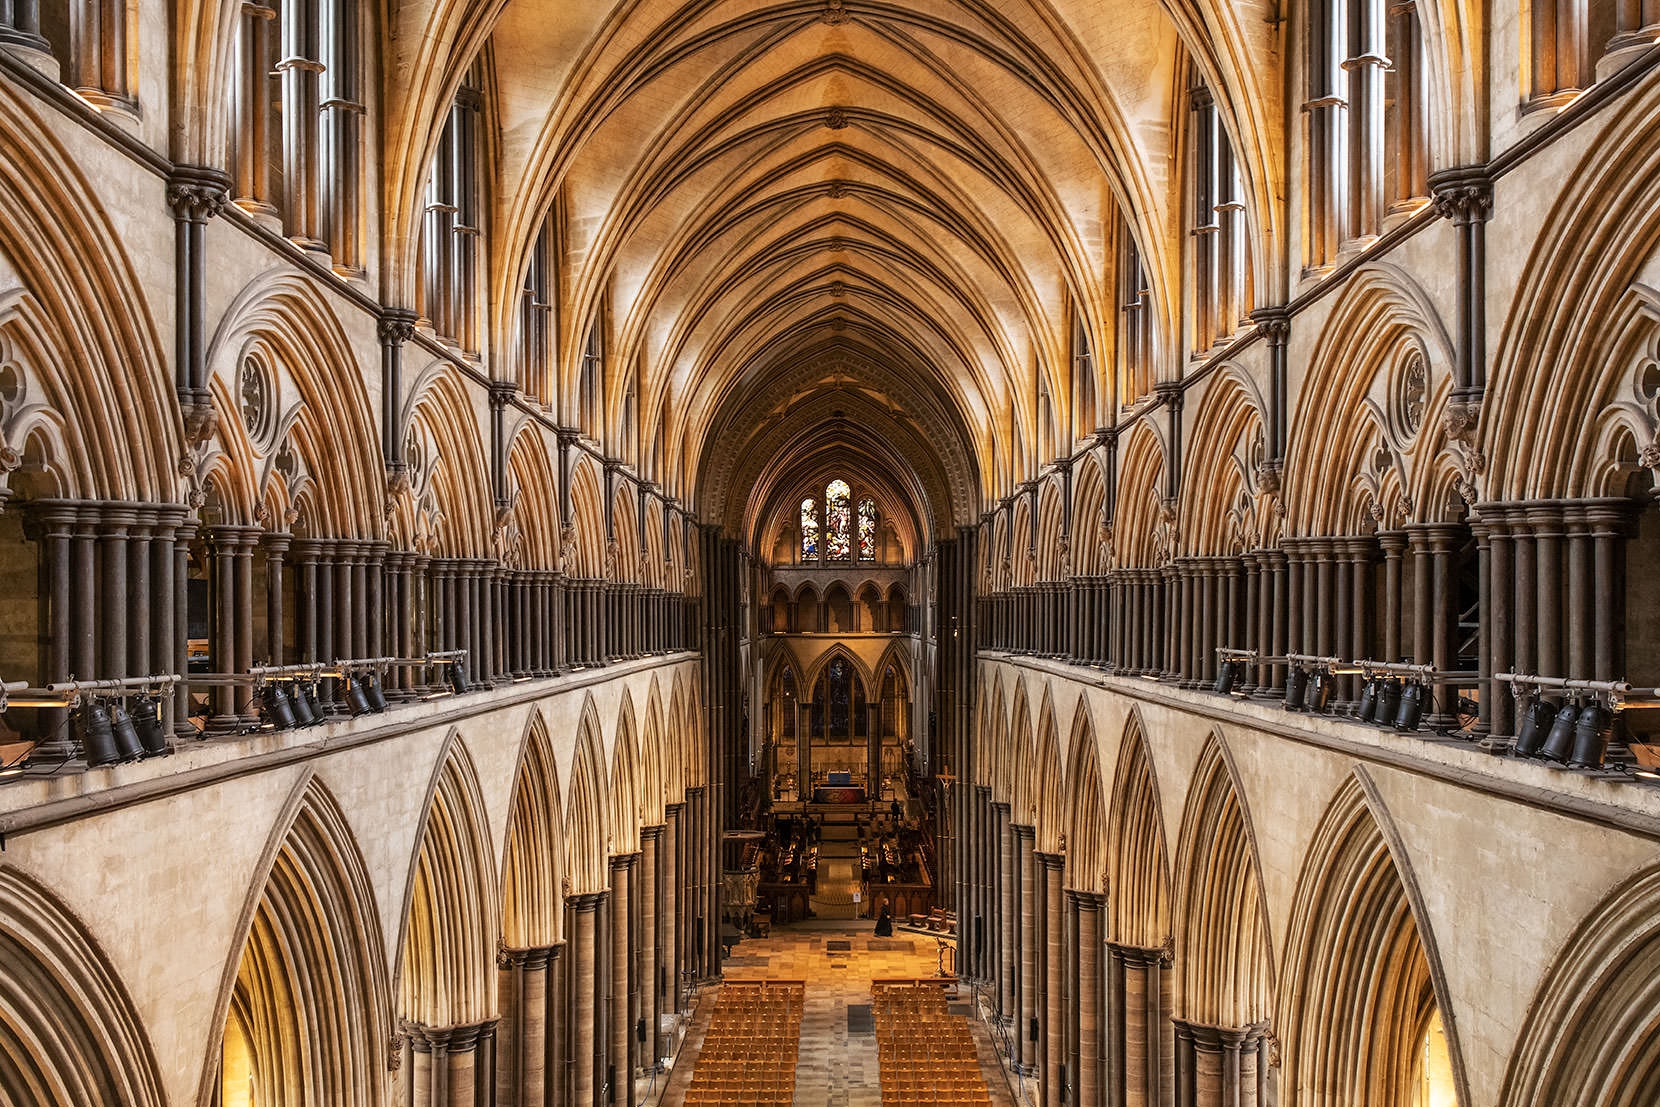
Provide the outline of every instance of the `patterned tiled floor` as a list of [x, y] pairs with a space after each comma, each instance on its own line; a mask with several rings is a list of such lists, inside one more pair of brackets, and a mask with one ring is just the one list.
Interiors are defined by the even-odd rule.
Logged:
[[[806, 1008], [802, 1024], [795, 1107], [880, 1107], [881, 1097], [877, 1050], [873, 1033], [850, 1034], [849, 1008], [869, 1005], [872, 979], [929, 976], [937, 973], [937, 948], [928, 939], [899, 936], [893, 939], [874, 939], [871, 923], [835, 923], [775, 929], [771, 938], [743, 941], [723, 966], [729, 979], [804, 979], [807, 983]], [[690, 1080], [712, 1006], [713, 990], [704, 992], [685, 1043], [659, 1102], [665, 1107], [680, 1104]], [[981, 1065], [995, 1105], [1014, 1107], [1003, 1074], [983, 1026], [974, 1021]], [[852, 948], [845, 952], [826, 948], [836, 940], [845, 940]]]

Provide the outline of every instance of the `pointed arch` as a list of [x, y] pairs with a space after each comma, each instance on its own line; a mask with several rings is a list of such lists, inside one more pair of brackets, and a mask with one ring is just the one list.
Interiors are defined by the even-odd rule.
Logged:
[[1099, 754], [1087, 698], [1080, 694], [1075, 712], [1068, 757], [1067, 784], [1066, 885], [1073, 890], [1100, 893], [1107, 889], [1107, 825], [1099, 763]]
[[607, 781], [601, 732], [597, 713], [591, 695], [585, 701], [579, 724], [568, 795], [565, 805], [566, 872], [570, 875], [570, 895], [604, 892], [608, 886], [607, 845], [611, 837], [607, 800]]
[[1106, 865], [1109, 917], [1112, 939], [1120, 944], [1146, 949], [1162, 948], [1171, 940], [1171, 880], [1161, 803], [1139, 712], [1133, 709], [1126, 722], [1115, 773], [1107, 826]]
[[642, 778], [640, 800], [641, 822], [643, 826], [658, 826], [664, 822], [667, 753], [663, 729], [661, 694], [657, 675], [653, 674], [648, 691], [644, 725], [640, 750]]
[[310, 774], [299, 784], [278, 826], [241, 928], [241, 937], [219, 1006], [220, 1033], [212, 1040], [198, 1102], [218, 1103], [220, 1090], [238, 1083], [251, 1089], [253, 1102], [274, 1107], [306, 1107], [319, 1103], [371, 1107], [384, 1101], [384, 1060], [391, 1023], [385, 950], [370, 877], [342, 809], [321, 780]]
[[[1415, 1103], [1414, 1089], [1430, 1079], [1443, 1079], [1457, 1086], [1459, 1103], [1470, 1103], [1446, 991], [1421, 909], [1412, 900], [1410, 875], [1392, 833], [1386, 837], [1387, 814], [1363, 770], [1359, 768], [1338, 788], [1317, 829], [1295, 895], [1280, 1005], [1286, 1035], [1282, 1091], [1286, 1107], [1332, 1103]], [[1430, 1059], [1445, 1056], [1445, 1072], [1425, 1072]]]
[[584, 454], [573, 464], [570, 483], [570, 518], [574, 531], [574, 541], [561, 551], [566, 559], [565, 570], [570, 577], [595, 580], [603, 575], [606, 536], [604, 500], [596, 465]]
[[1023, 676], [1017, 680], [1003, 757], [1008, 767], [1012, 824], [1036, 827], [1038, 817], [1038, 788], [1033, 730], [1025, 680]]
[[833, 659], [840, 658], [849, 664], [866, 691], [868, 698], [877, 686], [874, 675], [863, 661], [843, 643], [838, 641], [834, 644], [813, 662], [804, 676], [803, 691], [810, 693]]
[[1562, 947], [1532, 1002], [1499, 1101], [1503, 1107], [1640, 1107], [1660, 1101], [1660, 865], [1653, 865], [1622, 881], [1580, 924]]
[[1057, 854], [1062, 851], [1066, 826], [1067, 812], [1054, 707], [1050, 688], [1046, 683], [1040, 707], [1036, 746], [1032, 753], [1035, 786], [1034, 799], [1037, 808], [1035, 848], [1041, 852]]
[[151, 1047], [133, 1004], [107, 960], [73, 914], [33, 878], [10, 866], [0, 864], [0, 1100], [34, 1107], [160, 1107], [164, 1102], [161, 1082]]
[[631, 692], [624, 690], [614, 737], [608, 794], [612, 840], [609, 849], [610, 854], [621, 856], [638, 852], [641, 815], [640, 782], [638, 778], [638, 730]]
[[1220, 1027], [1239, 1028], [1261, 1023], [1271, 1017], [1274, 992], [1272, 946], [1259, 866], [1248, 812], [1220, 736], [1213, 733], [1201, 753], [1187, 800], [1176, 863], [1176, 954], [1182, 1017], [1190, 1022]]
[[482, 796], [473, 762], [459, 734], [453, 731], [446, 739], [431, 788], [406, 899], [399, 973], [399, 1014], [410, 1021], [434, 1027], [474, 1025], [494, 1015], [495, 976], [494, 967], [498, 915], [494, 860]]
[[502, 944], [511, 949], [538, 949], [554, 945], [562, 939], [565, 835], [560, 782], [556, 760], [541, 710], [533, 709], [527, 725], [509, 819], [502, 883]]

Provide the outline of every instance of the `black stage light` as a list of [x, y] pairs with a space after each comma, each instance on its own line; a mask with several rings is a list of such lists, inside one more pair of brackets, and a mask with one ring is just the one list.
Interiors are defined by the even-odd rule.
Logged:
[[85, 702], [79, 714], [79, 724], [83, 749], [89, 766], [98, 767], [116, 763], [119, 759], [108, 710], [102, 702], [94, 700]]
[[1324, 714], [1328, 709], [1336, 677], [1327, 668], [1321, 667], [1314, 671], [1306, 699], [1307, 710]]
[[1365, 721], [1371, 721], [1375, 711], [1381, 679], [1374, 677], [1365, 683], [1355, 714], [1358, 719]]
[[371, 707], [361, 681], [351, 674], [346, 674], [345, 679], [345, 692], [348, 709], [352, 716], [356, 717], [371, 712]]
[[166, 735], [157, 701], [148, 697], [141, 698], [131, 714], [141, 743], [147, 755], [153, 756], [168, 753], [168, 745]]
[[1612, 713], [1598, 703], [1593, 702], [1582, 709], [1575, 727], [1575, 742], [1568, 762], [1571, 767], [1580, 768], [1599, 769], [1603, 767], [1612, 730]]
[[1219, 664], [1214, 689], [1216, 693], [1225, 695], [1231, 693], [1238, 679], [1237, 667], [1240, 663], [1231, 659], [1225, 659]]
[[118, 756], [121, 761], [135, 761], [141, 759], [145, 752], [131, 717], [120, 699], [111, 701], [109, 713], [111, 729]]
[[1538, 755], [1556, 717], [1557, 711], [1554, 705], [1535, 694], [1529, 697], [1519, 725], [1513, 751], [1518, 756], [1532, 758]]
[[364, 675], [362, 680], [363, 688], [371, 710], [375, 713], [381, 713], [387, 710], [388, 703], [381, 686], [381, 681], [378, 673], [373, 670], [369, 670]]
[[1537, 755], [1550, 761], [1565, 762], [1571, 752], [1574, 729], [1582, 709], [1580, 704], [1571, 702], [1564, 704], [1559, 708], [1544, 744]]
[[1380, 725], [1387, 726], [1392, 725], [1397, 715], [1402, 691], [1401, 682], [1395, 678], [1383, 681], [1371, 720]]
[[281, 731], [292, 729], [298, 724], [293, 702], [280, 682], [273, 682], [264, 686], [262, 693], [266, 722], [275, 729]]
[[309, 682], [297, 682], [292, 699], [298, 724], [304, 728], [324, 722], [324, 713], [317, 700], [315, 683]]
[[1288, 711], [1300, 711], [1304, 710], [1309, 681], [1309, 672], [1300, 666], [1293, 666], [1288, 670], [1284, 707]]
[[464, 663], [462, 659], [457, 658], [450, 661], [446, 668], [446, 677], [453, 691], [457, 694], [465, 694], [468, 690], [468, 679]]
[[1403, 731], [1412, 731], [1418, 729], [1424, 713], [1426, 694], [1425, 686], [1417, 681], [1409, 681], [1402, 686], [1395, 722], [1396, 729]]

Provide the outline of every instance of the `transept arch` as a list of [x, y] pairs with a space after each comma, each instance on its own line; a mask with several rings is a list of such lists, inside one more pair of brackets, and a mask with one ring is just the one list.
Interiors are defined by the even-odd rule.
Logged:
[[1280, 1023], [1291, 1029], [1283, 1041], [1282, 1101], [1287, 1107], [1332, 1103], [1448, 1103], [1444, 1095], [1456, 1088], [1456, 1103], [1470, 1103], [1454, 1021], [1448, 1013], [1446, 985], [1404, 853], [1375, 788], [1359, 767], [1339, 787], [1314, 834], [1295, 896], [1280, 1003]]
[[0, 865], [0, 1095], [9, 1103], [42, 1107], [162, 1107], [164, 1099], [161, 1080], [146, 1032], [118, 976], [79, 921], [53, 895], [24, 872], [8, 865]]
[[245, 1102], [274, 1107], [304, 1107], [323, 1102], [350, 1107], [374, 1107], [385, 1099], [385, 1059], [391, 1021], [385, 950], [370, 876], [345, 816], [332, 794], [315, 775], [306, 775], [277, 825], [260, 879], [254, 882], [219, 1009], [221, 1031], [213, 1037], [198, 1101], [204, 1105]]
[[400, 1016], [427, 1027], [471, 1026], [494, 1016], [498, 911], [494, 853], [491, 847], [483, 799], [472, 760], [458, 733], [452, 731], [441, 750], [409, 883], [398, 968]]

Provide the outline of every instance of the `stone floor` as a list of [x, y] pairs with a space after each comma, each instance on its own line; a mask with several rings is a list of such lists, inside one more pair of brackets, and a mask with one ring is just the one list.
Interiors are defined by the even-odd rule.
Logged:
[[[770, 938], [743, 941], [723, 966], [727, 979], [804, 979], [807, 983], [806, 1009], [802, 1024], [795, 1107], [881, 1107], [878, 1054], [873, 1031], [850, 1032], [850, 1006], [853, 1024], [867, 1028], [872, 979], [933, 976], [937, 971], [937, 947], [928, 939], [901, 935], [891, 939], [875, 939], [870, 922], [823, 921], [776, 929]], [[668, 1107], [681, 1103], [691, 1079], [717, 988], [704, 990], [680, 1055], [665, 1084], [659, 1076], [659, 1096], [648, 1102]], [[972, 1020], [980, 1049], [981, 1068], [995, 1105], [1011, 1107], [1015, 1104], [988, 1035], [979, 1020]]]

